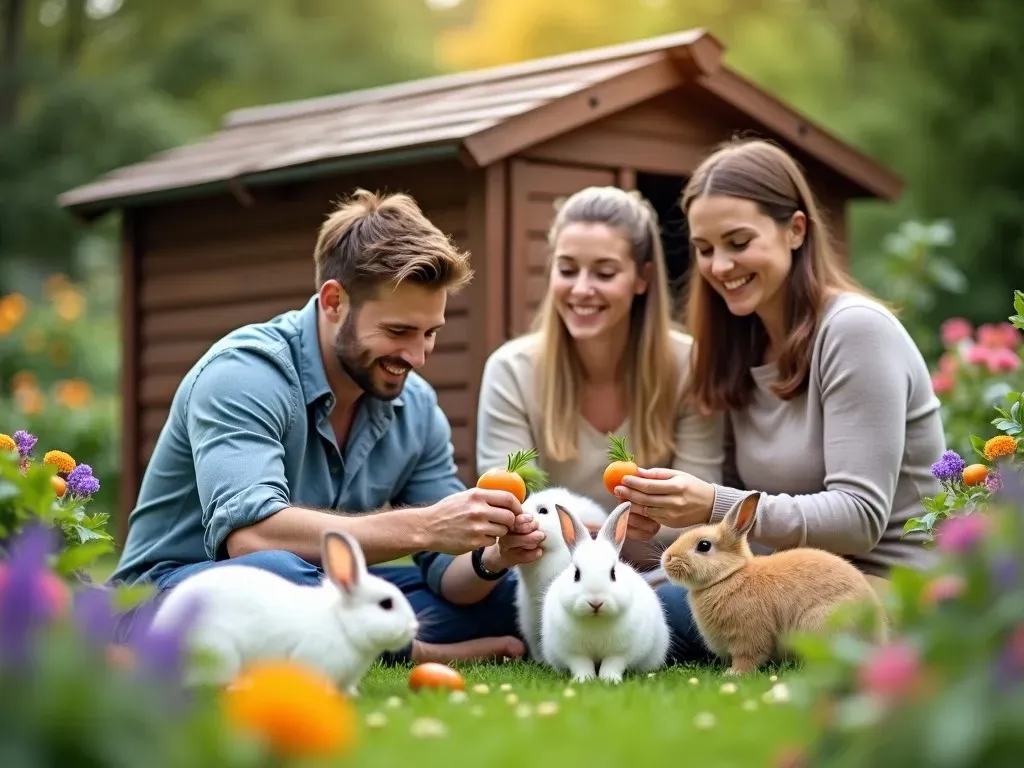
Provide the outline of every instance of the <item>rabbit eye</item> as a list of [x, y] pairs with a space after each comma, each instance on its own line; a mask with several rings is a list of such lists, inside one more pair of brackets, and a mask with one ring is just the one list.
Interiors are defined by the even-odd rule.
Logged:
[[548, 510], [545, 506], [541, 506], [537, 510], [539, 514], [544, 514], [544, 515], [548, 514]]
[[616, 581], [616, 570], [614, 566], [611, 568], [610, 575], [611, 581]]
[[580, 581], [581, 575], [578, 566], [575, 570], [574, 579], [576, 582]]
[[703, 539], [697, 543], [696, 547], [696, 551], [700, 553], [705, 553], [710, 551], [712, 546], [711, 541]]
[[391, 610], [394, 604], [392, 598], [386, 598], [379, 601], [379, 606], [384, 610]]

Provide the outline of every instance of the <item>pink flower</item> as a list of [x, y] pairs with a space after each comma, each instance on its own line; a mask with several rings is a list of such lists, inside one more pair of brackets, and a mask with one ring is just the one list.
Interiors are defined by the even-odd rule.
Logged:
[[1022, 359], [1011, 349], [1004, 347], [990, 349], [988, 358], [986, 362], [991, 373], [998, 373], [1012, 371], [1020, 367]]
[[942, 551], [952, 553], [963, 553], [973, 548], [984, 536], [988, 529], [988, 520], [980, 513], [976, 513], [952, 517], [943, 522], [937, 531], [937, 548]]
[[991, 354], [991, 349], [981, 345], [970, 345], [964, 352], [964, 358], [970, 365], [987, 365]]
[[891, 701], [909, 696], [918, 688], [922, 679], [920, 657], [915, 647], [903, 640], [896, 640], [878, 648], [873, 655], [862, 664], [859, 671], [859, 683], [862, 691], [886, 701]]
[[943, 373], [951, 375], [955, 373], [959, 367], [959, 359], [955, 353], [945, 352], [940, 358], [938, 366], [938, 370]]
[[940, 327], [940, 334], [943, 344], [946, 348], [950, 348], [965, 340], [971, 339], [973, 332], [973, 326], [969, 321], [961, 317], [956, 317], [945, 320]]
[[952, 376], [941, 371], [934, 374], [932, 378], [932, 382], [933, 390], [937, 395], [947, 393], [953, 389], [955, 383]]
[[928, 583], [922, 596], [922, 600], [925, 605], [932, 605], [959, 597], [964, 591], [966, 587], [964, 580], [957, 574], [944, 574], [937, 577]]
[[997, 324], [984, 324], [978, 330], [978, 344], [994, 349], [1006, 349], [1015, 350], [1020, 344], [1020, 336], [1018, 331], [1012, 324], [1004, 322]]

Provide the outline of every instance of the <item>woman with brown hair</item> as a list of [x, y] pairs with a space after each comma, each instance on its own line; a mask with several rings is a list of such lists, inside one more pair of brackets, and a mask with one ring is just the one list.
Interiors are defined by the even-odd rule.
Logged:
[[905, 521], [922, 513], [921, 497], [940, 491], [929, 469], [946, 448], [938, 401], [933, 393], [928, 368], [914, 342], [891, 311], [857, 285], [844, 271], [832, 247], [823, 216], [796, 161], [778, 146], [758, 139], [727, 143], [703, 162], [685, 187], [681, 204], [688, 221], [694, 260], [687, 305], [687, 325], [695, 340], [687, 402], [705, 413], [727, 413], [725, 476], [720, 484], [674, 468], [647, 468], [618, 491], [636, 505], [631, 534], [644, 539], [661, 525], [675, 528], [719, 521], [746, 489], [764, 492], [750, 540], [771, 549], [818, 547], [846, 557], [872, 578], [885, 580], [892, 566], [927, 567], [932, 557], [916, 536], [902, 537]]
[[[610, 511], [619, 501], [605, 489], [601, 476], [608, 461], [609, 433], [623, 436], [641, 465], [670, 467], [710, 482], [721, 478], [723, 420], [680, 405], [687, 376], [692, 338], [673, 326], [667, 273], [656, 212], [640, 195], [614, 187], [588, 187], [568, 197], [559, 208], [549, 229], [550, 262], [548, 288], [530, 333], [508, 341], [491, 354], [483, 370], [478, 406], [477, 471], [506, 465], [506, 454], [535, 447], [538, 453], [536, 464], [549, 475], [549, 483], [589, 497]], [[518, 551], [514, 560], [494, 563], [500, 569], [541, 556], [536, 547], [543, 532], [535, 531], [527, 535], [505, 537], [506, 548]], [[624, 548], [623, 555], [642, 568], [656, 567], [660, 548], [633, 540]], [[675, 538], [672, 530], [657, 536], [663, 546]]]

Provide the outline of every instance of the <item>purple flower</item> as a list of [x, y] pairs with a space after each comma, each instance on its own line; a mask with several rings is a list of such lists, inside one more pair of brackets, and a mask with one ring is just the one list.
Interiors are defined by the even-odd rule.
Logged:
[[109, 589], [99, 588], [81, 589], [76, 593], [72, 611], [76, 626], [94, 643], [98, 646], [104, 646], [113, 641], [117, 617], [113, 609], [112, 594]]
[[994, 584], [1002, 591], [1009, 591], [1017, 586], [1019, 579], [1019, 567], [1015, 555], [1011, 554], [1002, 554], [996, 558], [991, 565], [990, 576]]
[[73, 495], [80, 496], [88, 496], [98, 491], [100, 487], [99, 481], [93, 476], [91, 466], [87, 464], [79, 464], [67, 475], [67, 488]]
[[985, 484], [987, 490], [991, 493], [995, 493], [1002, 488], [1002, 479], [1000, 473], [996, 472], [993, 472], [986, 477]]
[[56, 543], [52, 530], [39, 524], [25, 528], [12, 545], [11, 554], [2, 573], [2, 582], [0, 586], [0, 659], [15, 664], [23, 663], [32, 644], [31, 640], [36, 628], [49, 618], [51, 610], [43, 579], [48, 570], [47, 557], [54, 551]]
[[126, 643], [133, 651], [140, 667], [159, 677], [176, 681], [180, 679], [183, 672], [187, 651], [186, 636], [198, 615], [200, 605], [197, 599], [192, 600], [179, 615], [173, 625], [156, 627], [151, 623], [161, 602], [160, 596], [137, 608], [138, 613], [133, 622], [132, 630]]
[[980, 512], [948, 518], [939, 528], [937, 534], [937, 546], [941, 551], [953, 553], [963, 553], [971, 549], [982, 539], [988, 528], [988, 520]]
[[966, 464], [956, 451], [948, 450], [942, 454], [940, 460], [931, 465], [931, 471], [934, 477], [942, 481], [948, 481], [961, 478]]
[[23, 430], [19, 430], [14, 433], [13, 438], [15, 440], [19, 454], [22, 459], [28, 459], [37, 441], [37, 437]]

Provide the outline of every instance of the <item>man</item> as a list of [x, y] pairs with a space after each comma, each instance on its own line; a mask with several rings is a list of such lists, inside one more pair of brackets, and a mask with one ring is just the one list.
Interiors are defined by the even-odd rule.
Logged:
[[[445, 321], [446, 299], [471, 281], [470, 261], [424, 216], [413, 199], [401, 194], [382, 197], [360, 189], [324, 221], [314, 250], [317, 292], [303, 308], [232, 332], [214, 344], [182, 380], [144, 476], [115, 581], [147, 581], [166, 591], [201, 569], [241, 562], [271, 570], [299, 584], [319, 583], [319, 539], [326, 530], [347, 531], [358, 540], [373, 571], [401, 586], [419, 614], [428, 616], [419, 640], [397, 658], [417, 661], [520, 656], [525, 649], [515, 630], [512, 581], [501, 578], [511, 565], [537, 559], [542, 535], [511, 493], [465, 488], [456, 475], [450, 427], [429, 384], [413, 370], [422, 367]], [[411, 554], [418, 566], [378, 565]]]

